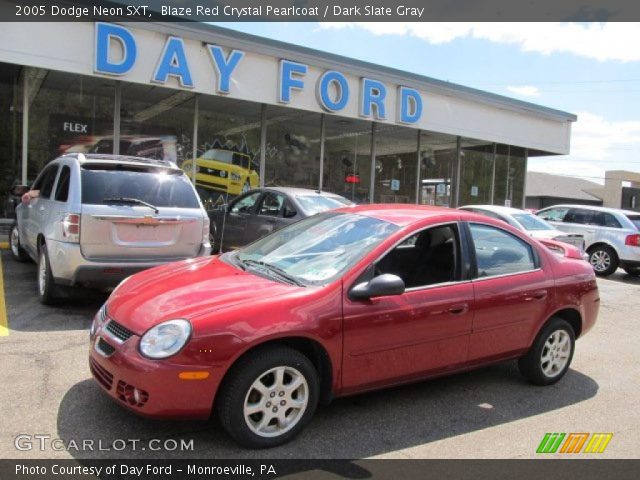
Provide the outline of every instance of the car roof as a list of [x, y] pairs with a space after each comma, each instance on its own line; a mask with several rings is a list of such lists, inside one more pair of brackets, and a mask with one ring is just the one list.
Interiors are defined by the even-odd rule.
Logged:
[[506, 215], [521, 214], [523, 213], [528, 214], [530, 213], [520, 209], [515, 208], [496, 205], [466, 205], [458, 208], [462, 209], [471, 209], [475, 208], [483, 210], [491, 211], [497, 213]]
[[178, 169], [176, 164], [167, 160], [159, 160], [126, 155], [101, 154], [89, 153], [74, 153], [62, 155], [60, 158], [76, 158], [81, 164], [98, 163], [105, 164], [116, 163], [120, 164], [124, 163], [132, 165], [139, 165], [161, 167], [172, 169]]
[[353, 213], [378, 219], [403, 227], [419, 222], [428, 218], [445, 218], [449, 220], [456, 220], [460, 219], [462, 213], [470, 218], [480, 218], [483, 216], [469, 212], [465, 212], [450, 208], [410, 204], [368, 204], [364, 205], [357, 205], [340, 208], [332, 211], [344, 213]]
[[339, 198], [345, 198], [339, 195], [330, 192], [296, 187], [280, 187], [278, 186], [274, 187], [266, 187], [256, 190], [270, 190], [279, 192], [287, 195], [296, 196], [304, 195], [311, 196], [317, 195], [321, 196]]
[[611, 213], [615, 213], [627, 215], [640, 215], [640, 212], [609, 207], [587, 205], [581, 204], [557, 204], [540, 210], [545, 210], [553, 208], [578, 208], [604, 212]]

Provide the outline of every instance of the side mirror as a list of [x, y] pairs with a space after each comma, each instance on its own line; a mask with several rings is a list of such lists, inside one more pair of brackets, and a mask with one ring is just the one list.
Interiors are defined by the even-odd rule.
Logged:
[[10, 190], [11, 195], [18, 197], [22, 197], [23, 195], [29, 191], [30, 187], [26, 185], [14, 185]]
[[374, 297], [400, 295], [404, 293], [405, 289], [405, 282], [399, 277], [392, 274], [382, 274], [370, 280], [370, 281], [361, 283], [353, 287], [349, 293], [349, 297], [353, 300], [366, 300]]

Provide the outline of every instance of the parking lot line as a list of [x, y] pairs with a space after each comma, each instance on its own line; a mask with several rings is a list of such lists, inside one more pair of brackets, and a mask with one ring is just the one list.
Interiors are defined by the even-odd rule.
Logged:
[[7, 242], [0, 242], [0, 249], [8, 249], [9, 247], [9, 243]]
[[8, 320], [6, 309], [5, 299], [4, 282], [3, 275], [2, 260], [0, 256], [0, 337], [9, 335]]

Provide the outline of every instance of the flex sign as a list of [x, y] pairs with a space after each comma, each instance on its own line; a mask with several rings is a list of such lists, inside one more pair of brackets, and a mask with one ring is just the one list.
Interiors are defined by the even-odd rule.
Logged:
[[[387, 121], [388, 88], [384, 83], [372, 78], [360, 78], [357, 92], [352, 92], [346, 76], [337, 70], [328, 70], [318, 78], [315, 85], [308, 85], [306, 78], [310, 66], [302, 63], [281, 59], [279, 63], [276, 98], [279, 103], [286, 104], [292, 103], [296, 92], [315, 87], [316, 99], [319, 106], [327, 112], [338, 113], [345, 109], [351, 102], [357, 102], [359, 115], [364, 118]], [[139, 56], [138, 47], [135, 36], [129, 29], [119, 25], [107, 23], [95, 23], [94, 72], [115, 76], [125, 75], [133, 69]], [[183, 39], [175, 36], [169, 36], [155, 66], [151, 82], [165, 85], [171, 76], [176, 79], [183, 88], [195, 88]], [[217, 94], [229, 94], [235, 72], [246, 56], [243, 51], [233, 49], [227, 52], [218, 45], [205, 44], [212, 67], [212, 79]], [[396, 94], [397, 101], [395, 122], [411, 125], [420, 121], [423, 111], [423, 100], [418, 90], [404, 86], [398, 86]], [[120, 55], [112, 55], [114, 42], [120, 45]]]

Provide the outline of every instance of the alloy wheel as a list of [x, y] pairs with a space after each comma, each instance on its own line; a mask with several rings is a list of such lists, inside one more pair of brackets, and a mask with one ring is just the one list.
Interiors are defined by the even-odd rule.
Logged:
[[543, 347], [540, 359], [542, 370], [547, 377], [552, 378], [560, 374], [565, 368], [569, 360], [571, 353], [571, 339], [568, 333], [564, 330], [556, 330], [548, 337]]
[[47, 271], [46, 258], [44, 252], [45, 251], [41, 251], [39, 258], [38, 267], [38, 287], [40, 295], [44, 297], [45, 291]]
[[611, 263], [611, 257], [606, 251], [602, 250], [596, 250], [591, 254], [590, 259], [590, 263], [594, 269], [594, 270], [598, 272], [602, 272], [606, 270], [610, 267]]
[[306, 379], [297, 369], [286, 366], [279, 366], [262, 373], [253, 383], [246, 394], [243, 411], [246, 424], [253, 433], [262, 437], [277, 437], [287, 432], [296, 426], [302, 418], [309, 402], [309, 386]]
[[11, 231], [10, 240], [10, 244], [11, 250], [14, 256], [18, 257], [20, 256], [20, 252], [19, 233], [17, 227], [14, 227]]

